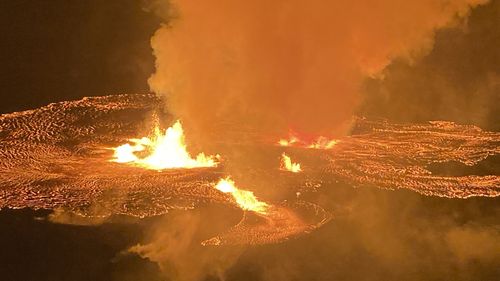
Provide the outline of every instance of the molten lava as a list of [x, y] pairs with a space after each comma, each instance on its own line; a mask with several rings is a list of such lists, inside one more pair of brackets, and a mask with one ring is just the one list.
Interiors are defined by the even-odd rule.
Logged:
[[281, 139], [278, 141], [278, 145], [283, 146], [293, 146], [306, 148], [321, 149], [330, 149], [335, 146], [338, 142], [338, 140], [331, 139], [321, 136], [311, 142], [308, 142], [301, 140], [297, 137], [293, 135], [289, 135], [291, 136], [287, 139]]
[[336, 145], [339, 142], [336, 140], [331, 140], [325, 137], [320, 136], [315, 142], [314, 142], [308, 146], [308, 148], [321, 149], [329, 149]]
[[283, 153], [281, 158], [281, 162], [280, 169], [286, 171], [297, 173], [302, 171], [301, 166], [299, 163], [294, 163], [289, 156], [284, 153]]
[[[114, 157], [113, 162], [122, 163], [127, 163], [137, 165], [149, 169], [159, 170], [173, 168], [186, 168], [213, 167], [217, 166], [219, 156], [207, 156], [203, 153], [198, 154], [195, 160], [187, 151], [183, 129], [180, 121], [177, 121], [163, 133], [158, 127], [155, 127], [154, 134], [151, 138], [145, 137], [138, 139], [130, 139], [131, 144], [124, 144], [113, 149], [114, 151]], [[137, 155], [138, 151], [146, 155], [142, 157]]]
[[282, 146], [290, 146], [298, 142], [300, 140], [296, 137], [291, 135], [289, 138], [290, 139], [280, 139], [278, 142], [279, 145]]
[[[235, 199], [250, 194], [249, 199], [238, 199], [246, 209], [257, 210], [244, 214], [245, 219], [227, 232], [207, 241], [203, 245], [258, 244], [282, 242], [296, 235], [309, 232], [325, 224], [331, 216], [328, 211], [313, 203], [301, 201], [307, 198], [328, 198], [328, 189], [335, 188], [338, 181], [347, 186], [377, 188], [388, 190], [406, 189], [427, 196], [435, 196], [451, 198], [500, 197], [500, 175], [492, 161], [500, 155], [500, 132], [485, 131], [475, 126], [442, 121], [397, 124], [381, 120], [355, 119], [355, 126], [363, 129], [342, 138], [340, 143], [330, 151], [307, 149], [296, 151], [295, 147], [305, 147], [313, 142], [292, 142], [293, 147], [285, 149], [299, 153], [311, 166], [293, 177], [293, 182], [287, 177], [280, 176], [277, 169], [254, 169], [251, 174], [257, 177], [276, 177], [275, 188], [284, 194], [327, 192], [316, 196], [272, 204], [260, 202], [251, 194], [237, 189], [229, 179], [221, 180], [217, 190], [213, 189], [220, 180], [220, 169], [180, 169], [166, 173], [158, 173], [145, 169], [135, 169], [133, 165], [153, 154], [153, 146], [137, 144], [155, 142], [154, 133], [149, 141], [132, 141], [120, 148], [114, 148], [121, 162], [130, 163], [131, 167], [110, 162], [110, 155], [101, 150], [113, 139], [131, 139], [130, 132], [139, 129], [142, 122], [161, 101], [154, 95], [112, 95], [57, 103], [37, 109], [0, 115], [0, 181], [2, 185], [0, 193], [0, 209], [60, 209], [91, 218], [103, 218], [113, 215], [125, 215], [143, 218], [162, 215], [172, 210], [186, 210], [210, 204], [238, 204]], [[462, 164], [465, 174], [448, 174], [446, 164]], [[278, 148], [263, 142], [261, 150], [273, 156]], [[490, 174], [475, 174], [478, 168], [485, 164], [493, 166]], [[228, 126], [226, 130], [241, 130], [246, 137], [255, 133]], [[223, 139], [221, 145], [228, 146], [233, 144]], [[441, 165], [441, 171], [431, 167], [437, 164]], [[323, 182], [323, 188], [315, 188]], [[95, 115], [96, 109], [103, 113]]]
[[267, 203], [258, 200], [255, 195], [251, 191], [243, 190], [238, 189], [235, 185], [234, 181], [227, 177], [228, 178], [221, 179], [215, 186], [216, 189], [224, 193], [230, 193], [233, 197], [236, 202], [241, 209], [251, 211], [262, 214], [266, 214], [269, 206]]

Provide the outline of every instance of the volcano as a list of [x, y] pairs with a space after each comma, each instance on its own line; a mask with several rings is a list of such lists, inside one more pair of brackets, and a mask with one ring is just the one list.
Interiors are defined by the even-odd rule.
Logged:
[[[143, 130], [144, 122], [159, 111], [162, 101], [150, 94], [91, 97], [80, 100], [55, 103], [37, 109], [1, 115], [0, 120], [0, 208], [56, 209], [86, 217], [105, 218], [114, 215], [145, 217], [161, 215], [176, 209], [190, 209], [209, 204], [226, 205], [236, 211], [241, 211], [232, 196], [213, 188], [218, 180], [225, 176], [224, 167], [238, 160], [229, 156], [223, 159], [222, 165], [187, 169], [150, 170], [111, 161], [114, 147], [136, 137]], [[276, 141], [269, 142], [267, 137], [233, 128], [240, 136], [241, 144], [217, 139], [213, 143], [223, 151], [235, 147], [244, 151], [249, 144], [259, 147], [273, 165], [249, 165], [248, 173], [257, 178], [273, 178], [273, 182], [257, 195], [271, 206], [266, 214], [243, 210], [241, 222], [219, 235], [200, 242], [204, 245], [276, 243], [317, 229], [333, 218], [333, 211], [322, 208], [320, 203], [301, 199], [303, 194], [319, 193], [334, 186], [337, 181], [356, 187], [363, 186], [393, 190], [406, 189], [425, 195], [453, 198], [484, 197], [500, 196], [500, 172], [495, 170], [490, 174], [474, 174], [474, 167], [492, 159], [500, 153], [500, 133], [484, 131], [475, 126], [442, 121], [435, 121], [419, 124], [397, 124], [384, 120], [370, 120], [357, 117], [351, 134], [336, 141], [334, 146], [323, 149], [295, 146], [280, 147]], [[280, 168], [279, 162], [284, 151], [302, 164], [300, 173], [291, 173]], [[464, 168], [461, 174], [446, 174], [446, 165], [458, 165]]]

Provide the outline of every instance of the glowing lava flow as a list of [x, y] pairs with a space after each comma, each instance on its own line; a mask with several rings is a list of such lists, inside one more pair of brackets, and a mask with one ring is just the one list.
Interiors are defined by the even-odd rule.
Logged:
[[316, 141], [308, 146], [308, 148], [323, 149], [329, 149], [336, 145], [339, 142], [336, 140], [331, 140], [325, 137], [319, 137]]
[[[121, 163], [128, 163], [137, 165], [149, 169], [159, 170], [173, 168], [186, 168], [209, 167], [213, 167], [217, 166], [218, 155], [214, 156], [207, 156], [203, 153], [198, 154], [195, 160], [193, 159], [186, 148], [182, 124], [178, 121], [166, 130], [164, 134], [156, 126], [153, 138], [145, 137], [138, 139], [129, 139], [133, 144], [126, 144], [113, 148], [114, 152], [114, 158], [110, 161]], [[137, 152], [151, 152], [142, 158], [136, 155]]]
[[251, 211], [262, 214], [266, 214], [269, 206], [267, 203], [258, 200], [253, 193], [253, 192], [245, 190], [241, 190], [236, 187], [234, 181], [227, 177], [228, 178], [221, 179], [215, 186], [216, 189], [224, 193], [230, 193], [233, 197], [238, 205], [241, 209]]
[[284, 153], [283, 153], [281, 158], [281, 162], [280, 169], [283, 170], [292, 172], [297, 173], [302, 171], [301, 166], [299, 163], [294, 163], [289, 156]]
[[298, 142], [300, 140], [294, 136], [290, 136], [290, 138], [288, 139], [280, 139], [278, 142], [279, 145], [282, 146], [290, 146]]
[[338, 142], [338, 140], [331, 139], [321, 136], [311, 143], [308, 143], [299, 139], [298, 137], [292, 135], [287, 139], [281, 139], [278, 141], [278, 145], [283, 146], [293, 146], [306, 148], [321, 149], [329, 149], [336, 145]]

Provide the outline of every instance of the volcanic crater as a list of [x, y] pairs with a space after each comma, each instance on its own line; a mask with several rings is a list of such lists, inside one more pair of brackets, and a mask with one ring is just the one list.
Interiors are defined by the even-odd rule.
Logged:
[[[161, 215], [173, 209], [189, 209], [208, 204], [226, 205], [238, 211], [237, 205], [232, 197], [214, 188], [217, 181], [226, 176], [225, 167], [238, 159], [224, 156], [220, 166], [203, 168], [151, 170], [112, 161], [113, 147], [139, 135], [144, 132], [144, 124], [155, 114], [167, 119], [172, 117], [160, 112], [162, 101], [152, 94], [126, 94], [84, 98], [80, 100], [55, 103], [37, 109], [0, 115], [0, 208], [23, 208], [61, 210], [85, 217], [108, 217], [114, 215], [145, 217]], [[488, 174], [463, 173], [458, 176], [442, 173], [436, 168], [453, 162], [471, 168], [500, 154], [500, 133], [484, 131], [475, 126], [443, 121], [435, 121], [419, 124], [397, 124], [384, 120], [369, 120], [356, 117], [352, 133], [339, 139], [331, 148], [321, 149], [292, 146], [281, 147], [275, 142], [245, 142], [245, 136], [255, 136], [255, 132], [242, 132], [242, 142], [237, 144], [214, 140], [222, 151], [236, 145], [244, 151], [249, 145], [258, 146], [268, 160], [265, 166], [249, 166], [247, 172], [252, 177], [259, 178], [261, 182], [272, 178], [272, 183], [255, 190], [257, 197], [271, 205], [266, 215], [243, 210], [241, 222], [220, 235], [200, 242], [205, 245], [276, 243], [315, 230], [333, 218], [333, 211], [322, 208], [319, 203], [302, 200], [302, 194], [320, 193], [340, 182], [356, 187], [362, 186], [394, 190], [404, 188], [424, 195], [454, 198], [482, 197], [495, 197], [500, 195], [500, 177], [498, 171]], [[283, 150], [301, 163], [303, 171], [298, 174], [279, 170], [279, 158]], [[244, 188], [254, 191], [251, 185]], [[256, 136], [265, 141], [265, 136]]]

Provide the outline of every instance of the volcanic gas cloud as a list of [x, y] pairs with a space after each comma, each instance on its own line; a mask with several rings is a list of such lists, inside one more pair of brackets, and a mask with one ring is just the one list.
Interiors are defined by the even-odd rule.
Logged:
[[[152, 40], [158, 70], [149, 80], [152, 90], [166, 98], [169, 110], [197, 134], [196, 140], [207, 142], [216, 125], [222, 121], [250, 127], [263, 132], [286, 132], [291, 128], [304, 133], [339, 135], [348, 129], [353, 111], [359, 101], [359, 88], [365, 77], [376, 77], [394, 58], [402, 58], [410, 62], [424, 55], [432, 48], [434, 33], [437, 29], [460, 23], [474, 6], [482, 4], [487, 0], [433, 0], [411, 1], [380, 0], [357, 1], [290, 0], [268, 1], [263, 0], [247, 1], [215, 0], [210, 1], [174, 0], [166, 12], [170, 17], [168, 23], [158, 30]], [[217, 135], [224, 135], [226, 130], [217, 128]]]

